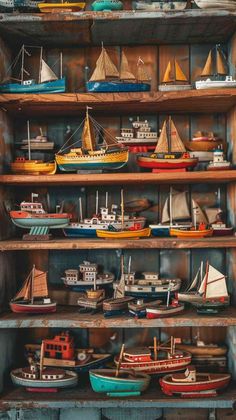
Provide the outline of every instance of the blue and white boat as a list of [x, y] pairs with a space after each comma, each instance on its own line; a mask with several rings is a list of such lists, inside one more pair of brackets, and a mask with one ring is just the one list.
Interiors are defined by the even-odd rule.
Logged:
[[150, 86], [151, 79], [145, 69], [145, 65], [141, 57], [138, 58], [137, 63], [137, 70], [136, 75], [131, 72], [127, 58], [123, 50], [121, 56], [120, 71], [116, 66], [111, 59], [103, 45], [102, 46], [102, 51], [96, 63], [95, 69], [86, 86], [88, 92], [145, 92], [150, 91], [151, 85]]
[[[15, 78], [8, 74], [6, 75], [5, 80], [8, 79], [9, 81], [0, 84], [0, 93], [61, 93], [65, 92], [65, 79], [61, 74], [59, 79], [53, 71], [43, 59], [43, 47], [34, 47], [22, 45], [20, 51], [10, 67], [9, 68], [8, 72], [12, 71], [15, 67], [18, 62], [21, 61], [21, 69], [19, 78]], [[31, 52], [30, 52], [32, 48], [38, 48], [40, 52], [39, 71], [38, 78], [37, 82], [35, 79], [29, 78], [26, 79], [25, 76], [30, 77], [30, 73], [25, 67], [26, 58], [31, 56]], [[62, 74], [62, 55], [60, 55], [60, 69]]]

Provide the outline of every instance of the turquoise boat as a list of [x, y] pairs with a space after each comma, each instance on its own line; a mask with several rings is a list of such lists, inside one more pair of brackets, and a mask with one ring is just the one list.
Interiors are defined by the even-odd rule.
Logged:
[[144, 391], [148, 388], [150, 381], [150, 376], [142, 373], [135, 373], [129, 370], [120, 372], [118, 376], [116, 376], [116, 370], [108, 369], [98, 369], [96, 370], [91, 370], [89, 373], [90, 381], [93, 391], [100, 393], [105, 393], [109, 396], [115, 397], [134, 396], [139, 396]]
[[[14, 93], [18, 94], [23, 93], [61, 93], [65, 92], [66, 86], [66, 81], [64, 77], [58, 78], [56, 75], [48, 65], [43, 59], [43, 51], [42, 47], [30, 47], [26, 49], [27, 46], [23, 45], [15, 60], [13, 62], [9, 69], [10, 72], [15, 67], [19, 60], [21, 61], [21, 65], [20, 78], [18, 79], [10, 76], [8, 81], [0, 84], [0, 93]], [[25, 60], [27, 56], [31, 56], [31, 53], [27, 49], [38, 48], [40, 52], [39, 72], [37, 81], [33, 79], [29, 79], [25, 80], [25, 75], [30, 76], [29, 71], [25, 69]], [[61, 63], [60, 64], [61, 74], [62, 72], [62, 54], [60, 58]], [[8, 75], [6, 75], [5, 80], [7, 79]]]
[[121, 1], [117, 0], [97, 0], [92, 3], [91, 7], [93, 11], [114, 11], [122, 10], [123, 8], [123, 4]]

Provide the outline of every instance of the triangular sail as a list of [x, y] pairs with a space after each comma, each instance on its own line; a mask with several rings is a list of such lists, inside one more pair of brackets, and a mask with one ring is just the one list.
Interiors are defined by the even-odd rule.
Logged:
[[198, 291], [200, 295], [203, 295], [205, 291], [205, 287], [207, 279], [207, 272], [203, 278], [202, 282], [201, 283]]
[[215, 223], [217, 221], [217, 217], [220, 212], [219, 208], [207, 208], [209, 209], [205, 209], [205, 211], [208, 221], [209, 224]]
[[196, 275], [193, 280], [189, 287], [187, 288], [186, 292], [189, 292], [197, 289], [197, 285], [199, 280], [200, 271], [201, 269], [200, 266], [196, 274]]
[[173, 121], [171, 119], [170, 124], [170, 135], [171, 139], [170, 146], [170, 151], [173, 152], [185, 152], [186, 150], [184, 145], [180, 137]]
[[169, 206], [169, 197], [168, 197], [165, 202], [164, 205], [162, 213], [161, 224], [166, 223], [170, 221]]
[[176, 221], [178, 220], [189, 219], [191, 218], [189, 207], [187, 200], [187, 196], [186, 192], [174, 192], [176, 193], [172, 193], [172, 219]]
[[214, 298], [227, 297], [228, 297], [228, 293], [227, 289], [225, 276], [220, 272], [210, 265], [209, 264], [209, 268], [207, 281], [206, 296], [205, 294], [206, 299]]
[[194, 214], [195, 221], [198, 225], [198, 223], [203, 223], [207, 224], [208, 222], [206, 217], [201, 208], [198, 204], [193, 198], [192, 201], [192, 207]]
[[175, 80], [178, 81], [183, 81], [187, 82], [187, 78], [183, 72], [180, 66], [177, 61], [176, 59], [175, 61]]
[[105, 49], [106, 48], [103, 48], [104, 52], [104, 61], [105, 73], [106, 77], [118, 78], [119, 76], [119, 72], [117, 68], [113, 62]]
[[217, 74], [222, 75], [226, 75], [228, 74], [227, 63], [225, 58], [222, 52], [222, 51], [217, 48], [216, 57], [216, 68]]
[[124, 275], [122, 272], [121, 276], [120, 281], [116, 288], [114, 292], [114, 297], [115, 299], [124, 297], [125, 295], [125, 282]]
[[46, 272], [45, 272], [35, 269], [34, 272], [33, 284], [32, 291], [33, 298], [38, 297], [44, 297], [48, 296], [47, 277]]
[[15, 300], [13, 301], [21, 299], [28, 300], [30, 297], [30, 287], [29, 287], [31, 283], [32, 270], [29, 275], [27, 277], [23, 284], [22, 288], [18, 291], [13, 300]]
[[124, 52], [122, 51], [121, 59], [120, 74], [120, 80], [134, 80], [136, 79], [135, 76], [130, 70], [127, 58]]
[[137, 81], [140, 82], [149, 82], [150, 80], [150, 78], [145, 69], [145, 67], [144, 63], [140, 57], [137, 64]]
[[39, 81], [40, 83], [47, 82], [55, 80], [59, 79], [58, 78], [55, 74], [43, 59], [42, 58], [41, 65], [40, 76]]
[[95, 135], [94, 131], [93, 126], [90, 119], [88, 113], [88, 109], [87, 111], [83, 129], [82, 138], [82, 148], [90, 151], [94, 151], [96, 147], [96, 142]]
[[169, 60], [164, 76], [162, 82], [165, 83], [169, 83], [174, 81], [172, 77], [171, 79], [171, 63]]
[[168, 153], [168, 144], [167, 133], [166, 129], [167, 125], [166, 121], [165, 121], [162, 128], [161, 133], [154, 152], [157, 153]]
[[213, 70], [213, 66], [212, 49], [209, 53], [207, 60], [201, 74], [201, 76], [208, 76], [213, 75], [214, 71]]
[[94, 71], [90, 79], [90, 81], [102, 81], [107, 79], [105, 78], [118, 78], [119, 76], [119, 72], [117, 68], [109, 56], [107, 52], [103, 46], [102, 50], [100, 55], [96, 63], [96, 66]]

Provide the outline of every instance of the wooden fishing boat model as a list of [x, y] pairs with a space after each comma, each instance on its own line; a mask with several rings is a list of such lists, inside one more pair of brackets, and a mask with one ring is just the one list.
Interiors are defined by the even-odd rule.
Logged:
[[185, 142], [185, 145], [188, 150], [193, 151], [211, 152], [217, 148], [222, 145], [222, 140], [215, 136], [214, 133], [210, 132], [206, 132], [198, 131], [193, 136], [192, 140], [188, 142]]
[[150, 150], [154, 150], [156, 144], [158, 140], [158, 133], [151, 131], [151, 127], [147, 120], [141, 121], [138, 116], [137, 120], [132, 122], [132, 128], [121, 128], [121, 135], [115, 138], [119, 141], [117, 142], [129, 147], [129, 151], [134, 153], [141, 152], [147, 152]]
[[187, 1], [179, 0], [175, 0], [171, 1], [167, 0], [154, 1], [148, 2], [140, 0], [135, 2], [135, 6], [136, 10], [151, 11], [169, 11], [176, 10], [176, 11], [185, 9], [187, 5]]
[[54, 146], [54, 142], [48, 140], [47, 136], [45, 134], [44, 135], [41, 127], [39, 127], [39, 130], [40, 134], [34, 137], [31, 137], [29, 132], [28, 127], [30, 127], [29, 120], [27, 123], [27, 134], [29, 138], [25, 139], [24, 139], [19, 143], [17, 143], [21, 150], [25, 150], [29, 151], [29, 149], [32, 150], [42, 151], [47, 150], [53, 150]]
[[146, 311], [148, 307], [153, 306], [151, 307], [156, 307], [160, 305], [162, 301], [160, 300], [149, 300], [138, 299], [138, 300], [133, 302], [133, 301], [128, 304], [129, 313], [133, 316], [137, 318], [141, 318], [146, 317]]
[[222, 149], [223, 148], [219, 148], [213, 151], [213, 160], [208, 164], [207, 169], [209, 171], [227, 170], [231, 169], [231, 163], [225, 159], [224, 158], [224, 153]]
[[94, 285], [94, 281], [96, 281], [96, 286], [104, 288], [109, 287], [112, 283], [114, 279], [114, 275], [111, 273], [98, 273], [98, 266], [96, 263], [92, 263], [85, 261], [79, 265], [79, 270], [75, 269], [71, 269], [65, 270], [65, 277], [61, 277], [65, 286], [73, 290], [74, 291], [78, 291], [83, 292], [89, 289]]
[[91, 289], [86, 291], [86, 295], [84, 297], [80, 297], [77, 302], [78, 306], [90, 311], [91, 310], [96, 311], [102, 308], [103, 306], [103, 302], [105, 298], [105, 290], [103, 289], [97, 289], [95, 283], [94, 289]]
[[197, 308], [198, 313], [210, 314], [214, 314], [218, 313], [229, 305], [229, 296], [226, 283], [226, 278], [221, 272], [217, 270], [207, 262], [206, 267], [205, 274], [203, 278], [203, 264], [202, 262], [195, 277], [190, 285], [186, 291], [177, 294], [178, 301], [190, 303]]
[[216, 344], [207, 344], [200, 340], [197, 340], [196, 344], [186, 344], [182, 343], [177, 345], [176, 347], [181, 350], [190, 352], [193, 356], [206, 356], [215, 357], [224, 356], [226, 355], [228, 350], [226, 346], [220, 346]]
[[185, 398], [200, 398], [204, 397], [208, 398], [217, 395], [217, 391], [222, 389], [226, 387], [229, 383], [231, 378], [231, 374], [203, 373], [197, 373], [194, 366], [189, 366], [184, 373], [173, 374], [165, 376], [159, 380], [163, 393], [169, 396], [175, 395], [179, 395]]
[[172, 302], [169, 304], [164, 305], [164, 304], [156, 306], [150, 305], [147, 306], [146, 311], [146, 318], [149, 319], [155, 319], [168, 317], [178, 315], [184, 311], [184, 304], [179, 303], [177, 299], [172, 299]]
[[55, 2], [49, 3], [51, 2], [39, 2], [38, 6], [41, 12], [45, 13], [49, 13], [68, 12], [75, 12], [83, 10], [85, 8], [86, 4], [85, 2], [73, 2], [65, 1], [63, 0], [63, 1], [59, 3]]
[[[232, 88], [236, 87], [236, 80], [234, 80], [232, 76], [229, 75], [228, 64], [226, 57], [219, 45], [217, 45], [210, 50], [207, 60], [201, 74], [201, 78], [208, 78], [204, 80], [195, 81], [196, 89], [204, 89], [225, 88]], [[214, 60], [213, 53], [216, 57], [216, 68], [214, 68]]]
[[160, 136], [159, 140], [153, 153], [145, 154], [141, 154], [137, 156], [137, 163], [140, 167], [149, 169], [160, 170], [185, 169], [194, 167], [198, 163], [198, 159], [194, 158], [190, 158], [189, 153], [187, 153], [184, 145], [170, 116], [167, 121], [164, 122]]
[[105, 317], [120, 315], [127, 312], [128, 310], [128, 304], [134, 300], [134, 299], [135, 298], [126, 296], [124, 297], [120, 297], [116, 298], [116, 297], [103, 300], [103, 306], [102, 304], [104, 315]]
[[[119, 145], [118, 144], [115, 138], [106, 131], [106, 138], [103, 138], [104, 143], [98, 146], [97, 142], [96, 133], [98, 136], [103, 128], [89, 114], [89, 108], [87, 107], [86, 112], [86, 116], [81, 125], [84, 124], [82, 135], [82, 147], [78, 148], [71, 148], [71, 146], [66, 146], [68, 142], [72, 138], [75, 133], [71, 136], [60, 150], [55, 156], [57, 164], [60, 170], [64, 172], [73, 172], [79, 170], [116, 170], [122, 168], [127, 163], [129, 154], [128, 149]], [[67, 153], [64, 152], [69, 148], [71, 150]], [[79, 143], [76, 140], [74, 144]]]
[[169, 61], [161, 84], [158, 87], [160, 91], [172, 91], [185, 90], [189, 90], [193, 87], [188, 83], [188, 79], [187, 78], [176, 59], [175, 58], [173, 62]]
[[86, 86], [88, 92], [143, 92], [150, 91], [151, 86], [150, 83], [151, 80], [145, 69], [145, 65], [141, 57], [138, 58], [137, 63], [137, 74], [135, 75], [130, 71], [128, 60], [124, 52], [122, 50], [120, 69], [116, 67], [103, 45], [102, 46], [102, 50], [96, 63], [95, 69]]
[[93, 11], [116, 11], [121, 10], [123, 9], [123, 5], [122, 1], [118, 0], [96, 0], [92, 3], [91, 7]]
[[47, 283], [47, 277], [46, 272], [41, 271], [35, 268], [35, 264], [33, 267], [23, 284], [23, 285], [16, 295], [10, 302], [10, 307], [13, 312], [30, 314], [47, 313], [56, 312], [56, 303], [51, 301], [49, 297]]
[[[1, 82], [0, 87], [0, 92], [3, 93], [58, 93], [65, 92], [65, 79], [62, 75], [62, 53], [60, 56], [60, 65], [61, 73], [59, 79], [56, 75], [44, 60], [43, 57], [43, 47], [35, 47], [23, 45], [20, 51], [10, 67], [4, 81]], [[39, 73], [37, 82], [33, 79], [29, 79], [25, 80], [25, 75], [30, 76], [29, 71], [25, 69], [25, 61], [26, 57], [32, 56], [28, 49], [37, 48], [40, 53]], [[16, 65], [21, 60], [21, 65], [20, 78], [14, 78], [10, 76], [10, 71], [14, 69]], [[5, 82], [8, 78], [9, 82]]]
[[236, 8], [236, 4], [235, 0], [194, 0], [198, 7], [202, 9], [209, 9], [213, 8], [218, 9], [235, 10]]

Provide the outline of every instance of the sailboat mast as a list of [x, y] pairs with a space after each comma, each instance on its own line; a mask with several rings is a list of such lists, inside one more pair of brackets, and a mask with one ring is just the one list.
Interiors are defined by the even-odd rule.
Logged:
[[170, 187], [169, 203], [169, 213], [170, 225], [171, 227], [173, 223], [172, 208], [172, 187]]
[[95, 214], [98, 215], [98, 198], [99, 200], [98, 193], [98, 189], [96, 192], [96, 199], [95, 210]]
[[130, 274], [131, 270], [131, 256], [129, 257], [128, 268], [128, 274]]
[[41, 76], [42, 64], [43, 48], [44, 47], [40, 47], [40, 55], [39, 70], [38, 83], [41, 83]]
[[208, 281], [209, 269], [209, 263], [207, 260], [206, 269], [206, 275], [204, 287], [204, 293], [203, 297], [205, 301], [206, 298], [207, 286]]
[[33, 268], [31, 274], [31, 304], [33, 304], [34, 300], [33, 292], [34, 290], [34, 281], [35, 269], [35, 265], [33, 265]]
[[41, 381], [42, 377], [43, 368], [44, 356], [44, 342], [42, 339], [42, 342], [40, 352], [40, 377], [39, 377]]
[[82, 199], [80, 196], [79, 201], [79, 206], [80, 220], [82, 223], [83, 219], [82, 204]]
[[106, 208], [108, 208], [108, 192], [106, 192], [105, 205]]
[[171, 118], [170, 115], [168, 119], [167, 132], [167, 137], [168, 149], [168, 153], [172, 152], [171, 151]]
[[61, 50], [60, 55], [60, 79], [62, 79], [63, 75], [62, 76], [63, 70], [63, 54]]
[[25, 50], [24, 45], [23, 43], [22, 50], [21, 65], [21, 84], [23, 84], [24, 76], [24, 54]]
[[30, 136], [30, 123], [28, 119], [27, 122], [27, 132], [28, 148], [28, 159], [31, 160], [31, 151]]

